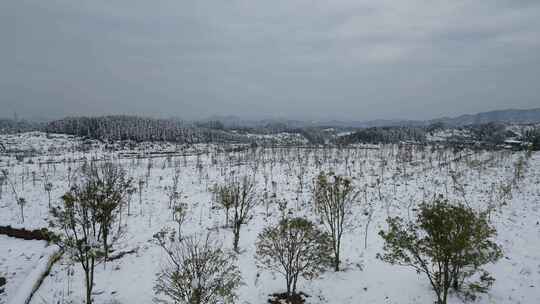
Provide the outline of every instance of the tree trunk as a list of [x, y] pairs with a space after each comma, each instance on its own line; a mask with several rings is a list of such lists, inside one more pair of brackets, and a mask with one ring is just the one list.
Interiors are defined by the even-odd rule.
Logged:
[[118, 228], [118, 233], [122, 232], [121, 231], [122, 217], [122, 204], [120, 204], [119, 207], [119, 213]]
[[91, 276], [91, 270], [88, 268], [86, 268], [85, 271], [85, 276], [86, 294], [86, 304], [91, 304], [92, 302], [92, 297], [91, 299], [92, 291], [92, 286], [93, 284]]
[[140, 211], [140, 215], [144, 214], [143, 213], [142, 204], [142, 190], [139, 191], [139, 195]]
[[442, 302], [441, 304], [446, 304], [447, 302], [448, 288], [444, 287], [443, 297]]
[[452, 287], [455, 291], [459, 291], [461, 286], [460, 285], [459, 279], [460, 267], [456, 267], [451, 274], [451, 277]]
[[202, 300], [201, 297], [202, 297], [201, 293], [201, 289], [202, 288], [198, 287], [193, 290], [193, 294], [192, 298], [190, 302], [190, 304], [201, 304]]
[[340, 242], [338, 238], [335, 238], [334, 245], [333, 244], [334, 250], [334, 269], [336, 272], [339, 271], [340, 259]]
[[178, 223], [178, 240], [180, 241], [182, 240], [181, 233], [181, 225], [182, 224]]
[[292, 279], [289, 275], [286, 275], [286, 281], [287, 289], [286, 293], [287, 297], [287, 302], [289, 302], [288, 300], [291, 295], [291, 291]]
[[297, 285], [298, 275], [297, 273], [293, 278], [293, 282], [292, 283], [293, 285], [292, 290], [292, 294], [296, 294]]
[[239, 249], [238, 248], [239, 242], [239, 238], [240, 230], [239, 223], [235, 223], [234, 232], [234, 238], [233, 247], [235, 252], [238, 253]]
[[86, 304], [90, 304], [92, 303], [91, 298], [91, 289], [89, 285], [89, 281], [88, 274], [86, 274]]
[[436, 291], [437, 295], [437, 304], [445, 304], [442, 299], [441, 296], [438, 291]]
[[104, 260], [106, 261], [108, 257], [109, 250], [108, 237], [108, 229], [104, 229], [103, 232], [103, 238], [104, 252], [105, 258]]

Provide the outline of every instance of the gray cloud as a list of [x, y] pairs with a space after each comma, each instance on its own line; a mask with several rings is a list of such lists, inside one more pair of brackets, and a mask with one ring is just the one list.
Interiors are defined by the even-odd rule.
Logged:
[[66, 115], [124, 113], [195, 118], [219, 114], [234, 114], [246, 117], [277, 117], [327, 119], [425, 118], [504, 108], [540, 107], [540, 2], [535, 0], [450, 1], [340, 0], [213, 1], [147, 0], [85, 1], [55, 0], [5, 0], [0, 2], [0, 116], [10, 116], [14, 110], [21, 116], [57, 117]]

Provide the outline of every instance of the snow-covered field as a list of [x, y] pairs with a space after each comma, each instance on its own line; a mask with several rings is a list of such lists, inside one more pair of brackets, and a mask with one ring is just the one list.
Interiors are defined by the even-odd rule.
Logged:
[[[114, 151], [106, 150], [103, 144], [94, 144], [85, 152], [77, 151], [83, 140], [64, 136], [48, 138], [40, 132], [0, 138], [20, 149], [35, 149], [36, 155], [19, 160], [9, 155], [0, 156], [0, 169], [6, 169], [17, 195], [26, 199], [23, 222], [10, 185], [4, 185], [0, 202], [0, 224], [34, 229], [48, 226], [48, 195], [43, 186], [45, 179], [53, 184], [51, 205], [59, 204], [59, 199], [68, 189], [83, 159], [109, 159], [122, 165], [134, 180], [147, 180], [140, 202], [138, 192], [131, 197], [131, 216], [124, 211], [122, 219], [124, 234], [114, 249], [118, 252], [137, 249], [135, 253], [96, 267], [95, 303], [151, 303], [154, 296], [153, 288], [156, 273], [166, 257], [159, 247], [150, 242], [152, 235], [165, 226], [175, 227], [165, 188], [170, 185], [174, 170], [180, 170], [179, 190], [190, 211], [182, 233], [187, 234], [212, 230], [226, 247], [232, 248], [232, 231], [223, 227], [225, 220], [224, 211], [214, 207], [209, 188], [234, 172], [239, 175], [255, 175], [260, 201], [275, 194], [277, 199], [286, 199], [291, 213], [318, 221], [310, 206], [313, 177], [321, 171], [331, 171], [352, 177], [355, 185], [360, 192], [354, 214], [358, 225], [344, 235], [343, 248], [344, 271], [337, 273], [329, 270], [313, 281], [299, 280], [299, 290], [310, 295], [309, 303], [355, 304], [360, 303], [433, 303], [434, 295], [426, 279], [408, 268], [389, 265], [375, 258], [382, 247], [382, 240], [377, 233], [386, 227], [387, 216], [413, 217], [415, 205], [438, 194], [466, 203], [480, 210], [494, 204], [501, 205], [500, 211], [491, 215], [491, 219], [498, 231], [497, 242], [503, 247], [504, 257], [488, 268], [497, 280], [487, 295], [482, 296], [476, 303], [540, 303], [540, 154], [536, 153], [527, 158], [524, 152], [496, 151], [458, 151], [391, 145], [365, 148], [333, 149], [261, 148], [236, 152], [217, 146], [201, 146], [182, 149], [173, 145], [145, 145], [146, 149], [156, 149], [152, 157], [135, 158], [126, 150]], [[250, 222], [241, 229], [239, 262], [244, 284], [238, 289], [239, 303], [266, 303], [269, 293], [284, 291], [284, 282], [280, 275], [256, 268], [254, 258], [257, 235], [264, 227], [277, 223], [278, 204], [270, 204], [271, 215], [267, 217], [265, 204], [261, 203]], [[0, 295], [0, 303], [8, 303], [16, 292], [18, 283], [24, 281], [33, 265], [45, 249], [42, 242], [21, 240], [0, 236], [0, 276], [7, 276], [8, 284], [5, 293]], [[32, 299], [32, 304], [55, 303], [82, 303], [84, 298], [84, 278], [79, 265], [64, 257], [54, 267]], [[526, 163], [522, 180], [515, 180], [515, 165], [521, 157]], [[373, 210], [372, 220], [366, 233], [367, 211]], [[168, 156], [157, 153], [163, 150], [179, 152]], [[511, 192], [500, 191], [506, 185], [512, 185]], [[463, 303], [456, 297], [452, 297], [448, 303]]]
[[31, 241], [8, 237], [0, 234], [0, 274], [6, 277], [7, 281], [5, 288], [5, 295], [0, 295], [0, 303], [8, 303], [17, 293], [19, 288], [24, 284], [27, 277], [29, 277], [32, 271], [37, 265], [41, 256], [45, 253], [47, 245], [45, 241]]

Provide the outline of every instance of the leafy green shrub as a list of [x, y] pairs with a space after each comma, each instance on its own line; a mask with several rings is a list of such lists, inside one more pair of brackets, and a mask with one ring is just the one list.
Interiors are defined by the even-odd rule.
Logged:
[[[461, 204], [452, 205], [441, 197], [430, 203], [424, 203], [420, 205], [420, 209], [415, 222], [405, 222], [400, 217], [388, 218], [388, 231], [383, 231], [379, 233], [385, 241], [384, 254], [377, 254], [378, 258], [391, 264], [411, 267], [419, 273], [425, 273], [437, 297], [437, 304], [446, 304], [448, 293], [450, 289], [469, 298], [475, 298], [477, 293], [485, 293], [495, 280], [481, 266], [497, 261], [502, 255], [500, 247], [490, 240], [496, 234], [496, 230], [489, 225], [486, 212], [479, 213], [468, 207]], [[473, 277], [478, 280], [472, 282]]]
[[300, 276], [308, 280], [317, 277], [324, 268], [330, 264], [330, 259], [332, 252], [332, 243], [328, 235], [317, 228], [313, 223], [306, 219], [302, 218], [284, 218], [277, 226], [265, 228], [259, 235], [256, 245], [256, 258], [259, 267], [278, 272], [284, 276], [286, 281], [287, 294], [289, 298], [296, 296], [297, 281]]

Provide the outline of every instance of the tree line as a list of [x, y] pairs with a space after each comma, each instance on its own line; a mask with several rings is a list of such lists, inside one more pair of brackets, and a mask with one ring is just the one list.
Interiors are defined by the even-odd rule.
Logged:
[[134, 116], [120, 116], [86, 117], [70, 117], [48, 123], [44, 129], [48, 133], [61, 133], [101, 140], [131, 140], [139, 142], [144, 141], [168, 141], [178, 143], [230, 142], [237, 142], [246, 141], [243, 137], [216, 129], [200, 127], [175, 119], [160, 119], [146, 118]]

